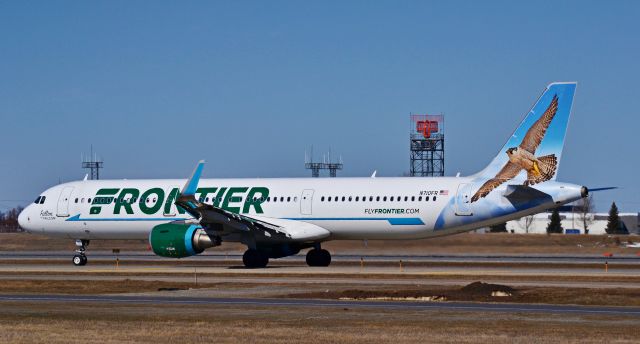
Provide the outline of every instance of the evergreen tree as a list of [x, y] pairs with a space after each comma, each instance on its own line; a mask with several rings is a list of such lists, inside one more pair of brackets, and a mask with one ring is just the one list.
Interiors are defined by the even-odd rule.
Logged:
[[609, 211], [608, 220], [607, 224], [606, 229], [605, 228], [607, 234], [620, 234], [620, 225], [619, 212], [615, 202], [613, 202]]
[[561, 223], [561, 219], [559, 213], [557, 209], [554, 209], [551, 215], [550, 221], [546, 229], [548, 234], [555, 233], [559, 233], [559, 234], [563, 233], [563, 228]]

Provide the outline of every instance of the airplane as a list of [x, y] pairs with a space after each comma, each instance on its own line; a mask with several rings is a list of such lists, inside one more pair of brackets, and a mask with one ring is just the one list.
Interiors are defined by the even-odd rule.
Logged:
[[[19, 214], [19, 225], [28, 232], [75, 240], [77, 248], [72, 260], [75, 266], [87, 264], [86, 249], [91, 240], [126, 239], [147, 239], [153, 252], [162, 257], [179, 258], [197, 255], [224, 242], [239, 242], [247, 246], [242, 263], [248, 268], [265, 268], [270, 260], [295, 255], [307, 248], [306, 263], [313, 267], [329, 266], [332, 254], [321, 247], [323, 243], [332, 240], [419, 239], [460, 233], [505, 222], [572, 202], [588, 195], [588, 187], [555, 181], [577, 82], [557, 82], [549, 84], [499, 153], [482, 171], [467, 177], [390, 177], [312, 178], [201, 179], [205, 161], [199, 161], [189, 179], [113, 180], [85, 180], [60, 184], [46, 190]], [[484, 140], [480, 134], [468, 140]]]

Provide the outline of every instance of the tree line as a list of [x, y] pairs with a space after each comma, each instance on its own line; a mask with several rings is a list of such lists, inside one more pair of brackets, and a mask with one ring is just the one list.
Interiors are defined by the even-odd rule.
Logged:
[[[586, 234], [589, 234], [589, 226], [593, 223], [595, 210], [593, 200], [591, 196], [583, 199], [573, 207], [573, 212], [577, 214], [576, 219], [581, 222]], [[630, 234], [620, 219], [617, 205], [613, 202], [608, 214], [607, 225], [605, 229], [607, 234]], [[549, 234], [556, 233], [561, 234], [565, 232], [561, 222], [561, 218], [558, 209], [554, 209], [550, 216], [546, 231]], [[534, 214], [523, 218], [526, 233], [528, 233], [530, 228], [533, 224]], [[506, 223], [495, 225], [490, 227], [490, 232], [507, 232]]]
[[19, 231], [18, 217], [20, 213], [24, 208], [19, 206], [9, 210], [5, 212], [0, 211], [0, 232], [15, 232]]

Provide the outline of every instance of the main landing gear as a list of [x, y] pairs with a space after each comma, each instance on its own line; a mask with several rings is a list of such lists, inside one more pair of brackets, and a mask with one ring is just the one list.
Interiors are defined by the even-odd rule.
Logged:
[[318, 246], [319, 247], [309, 250], [306, 256], [306, 261], [308, 266], [317, 267], [326, 267], [330, 265], [331, 261], [331, 255], [328, 250], [322, 249]]
[[[253, 249], [248, 249], [243, 255], [243, 263], [246, 268], [264, 268], [268, 265], [269, 259], [269, 252]], [[331, 261], [331, 255], [328, 250], [323, 249], [321, 249], [319, 245], [308, 251], [306, 258], [306, 262], [309, 266], [316, 267], [326, 267], [330, 265]], [[271, 251], [271, 257], [282, 257], [279, 255], [274, 255]], [[298, 250], [296, 250], [294, 254], [298, 252]], [[292, 255], [290, 254], [282, 256]]]
[[75, 266], [85, 266], [88, 260], [85, 254], [86, 248], [89, 244], [89, 240], [76, 240], [76, 247], [77, 247], [75, 251], [76, 253], [73, 258], [72, 261]]
[[248, 249], [243, 255], [243, 262], [246, 268], [264, 268], [268, 265], [269, 258], [266, 254], [258, 250], [254, 249]]

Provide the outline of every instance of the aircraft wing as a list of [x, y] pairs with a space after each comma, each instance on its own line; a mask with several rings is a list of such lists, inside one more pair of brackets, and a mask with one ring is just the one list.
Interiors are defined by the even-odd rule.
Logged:
[[204, 165], [204, 161], [200, 161], [174, 203], [183, 209], [199, 221], [208, 233], [211, 231], [220, 236], [237, 233], [243, 233], [252, 234], [261, 241], [281, 242], [294, 241], [298, 242], [313, 241], [328, 237], [330, 232], [319, 226], [301, 221], [254, 216], [248, 216], [235, 213], [199, 201], [195, 196], [198, 184]]

